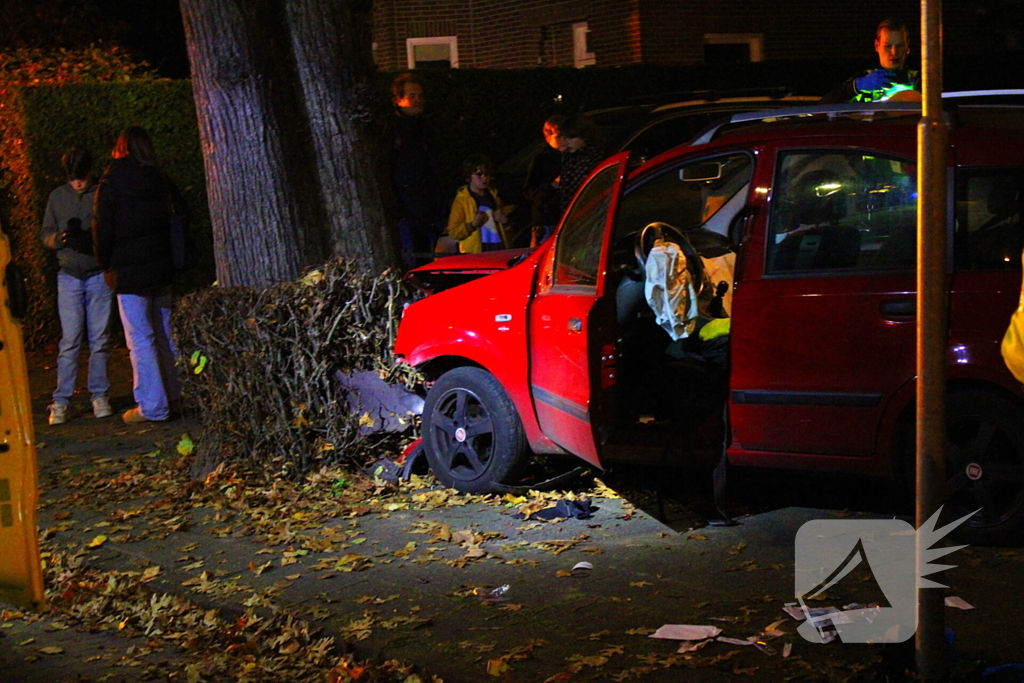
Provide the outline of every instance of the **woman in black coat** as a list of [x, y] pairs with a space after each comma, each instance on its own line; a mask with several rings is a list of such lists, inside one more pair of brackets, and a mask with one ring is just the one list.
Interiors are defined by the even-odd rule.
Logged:
[[112, 153], [114, 160], [101, 178], [96, 195], [93, 223], [93, 237], [95, 254], [110, 287], [116, 293], [133, 369], [133, 391], [137, 406], [122, 415], [126, 424], [166, 420], [173, 410], [180, 409], [181, 383], [175, 367], [176, 352], [170, 329], [171, 301], [170, 286], [174, 272], [170, 238], [170, 217], [179, 197], [173, 184], [158, 167], [150, 138], [144, 129], [132, 126], [122, 132]]

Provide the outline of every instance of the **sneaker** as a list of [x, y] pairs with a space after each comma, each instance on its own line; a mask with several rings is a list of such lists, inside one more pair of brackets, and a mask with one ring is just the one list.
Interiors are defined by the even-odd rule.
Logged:
[[113, 414], [113, 410], [107, 397], [100, 397], [92, 400], [92, 405], [95, 418], [105, 418], [110, 416]]
[[48, 421], [49, 425], [57, 425], [66, 423], [68, 420], [68, 416], [69, 406], [65, 404], [55, 403], [48, 406], [49, 412], [49, 416]]

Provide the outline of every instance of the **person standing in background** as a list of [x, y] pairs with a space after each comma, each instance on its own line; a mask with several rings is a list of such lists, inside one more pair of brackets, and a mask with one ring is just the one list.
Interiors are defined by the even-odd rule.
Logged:
[[919, 71], [906, 69], [906, 61], [909, 54], [909, 34], [905, 22], [895, 19], [885, 19], [877, 26], [874, 48], [878, 56], [880, 67], [849, 79], [838, 88], [821, 98], [821, 103], [868, 102], [886, 100], [901, 91], [910, 91], [900, 99], [917, 100], [921, 99], [914, 96], [921, 86]]
[[392, 84], [391, 92], [394, 114], [390, 122], [388, 160], [397, 213], [401, 253], [404, 267], [408, 269], [430, 261], [436, 240], [443, 232], [443, 215], [445, 203], [431, 132], [423, 115], [426, 100], [423, 87], [410, 72], [397, 77]]
[[604, 157], [603, 151], [597, 140], [597, 127], [590, 118], [584, 115], [567, 118], [559, 127], [557, 138], [559, 149], [561, 153], [561, 168], [559, 180], [559, 212], [564, 212], [581, 184]]
[[546, 145], [532, 159], [524, 182], [523, 195], [532, 206], [531, 219], [531, 247], [537, 246], [545, 241], [552, 233], [560, 220], [561, 214], [559, 199], [559, 179], [561, 172], [561, 161], [558, 138], [560, 127], [566, 118], [561, 115], [554, 115], [544, 122], [543, 134]]
[[88, 383], [94, 417], [103, 418], [113, 415], [108, 396], [110, 386], [107, 369], [110, 347], [110, 318], [113, 295], [103, 279], [103, 270], [94, 256], [90, 230], [96, 188], [91, 154], [83, 147], [75, 146], [62, 157], [62, 167], [68, 182], [52, 191], [47, 202], [40, 236], [45, 247], [56, 251], [59, 267], [57, 278], [57, 301], [62, 333], [57, 360], [57, 387], [53, 393], [48, 420], [50, 425], [64, 424], [69, 419], [71, 401], [77, 380], [79, 357], [83, 339], [87, 337], [89, 346]]
[[159, 168], [149, 135], [141, 127], [131, 126], [121, 133], [112, 152], [113, 161], [100, 179], [92, 225], [95, 255], [111, 289], [116, 293], [133, 371], [133, 394], [138, 405], [122, 414], [128, 424], [167, 420], [173, 412], [180, 412], [182, 385], [175, 366], [176, 352], [172, 338], [170, 322], [172, 300], [170, 288], [174, 273], [170, 236], [171, 213], [184, 211], [177, 188]]

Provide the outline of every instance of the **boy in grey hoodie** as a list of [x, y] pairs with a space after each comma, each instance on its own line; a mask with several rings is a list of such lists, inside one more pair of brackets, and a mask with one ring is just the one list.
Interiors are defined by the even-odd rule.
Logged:
[[71, 401], [77, 379], [78, 359], [83, 339], [87, 336], [90, 350], [88, 384], [94, 416], [99, 419], [113, 414], [108, 397], [110, 385], [107, 374], [110, 340], [109, 324], [113, 296], [103, 277], [103, 272], [93, 254], [93, 243], [90, 230], [96, 186], [92, 168], [92, 157], [86, 149], [75, 146], [64, 155], [62, 163], [68, 182], [55, 189], [49, 196], [41, 231], [41, 239], [46, 247], [56, 250], [58, 261], [58, 308], [62, 331], [57, 362], [57, 385], [49, 411], [49, 425], [62, 424], [68, 420]]

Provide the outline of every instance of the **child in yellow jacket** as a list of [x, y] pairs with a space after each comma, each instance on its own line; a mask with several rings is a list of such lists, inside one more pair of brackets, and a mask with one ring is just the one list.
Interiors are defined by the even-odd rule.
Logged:
[[495, 189], [490, 187], [492, 165], [489, 159], [481, 154], [475, 154], [464, 160], [463, 167], [467, 184], [459, 189], [453, 202], [448, 223], [448, 235], [458, 241], [460, 253], [476, 253], [510, 248], [511, 244], [506, 231], [510, 225], [508, 216], [515, 207], [503, 204]]

